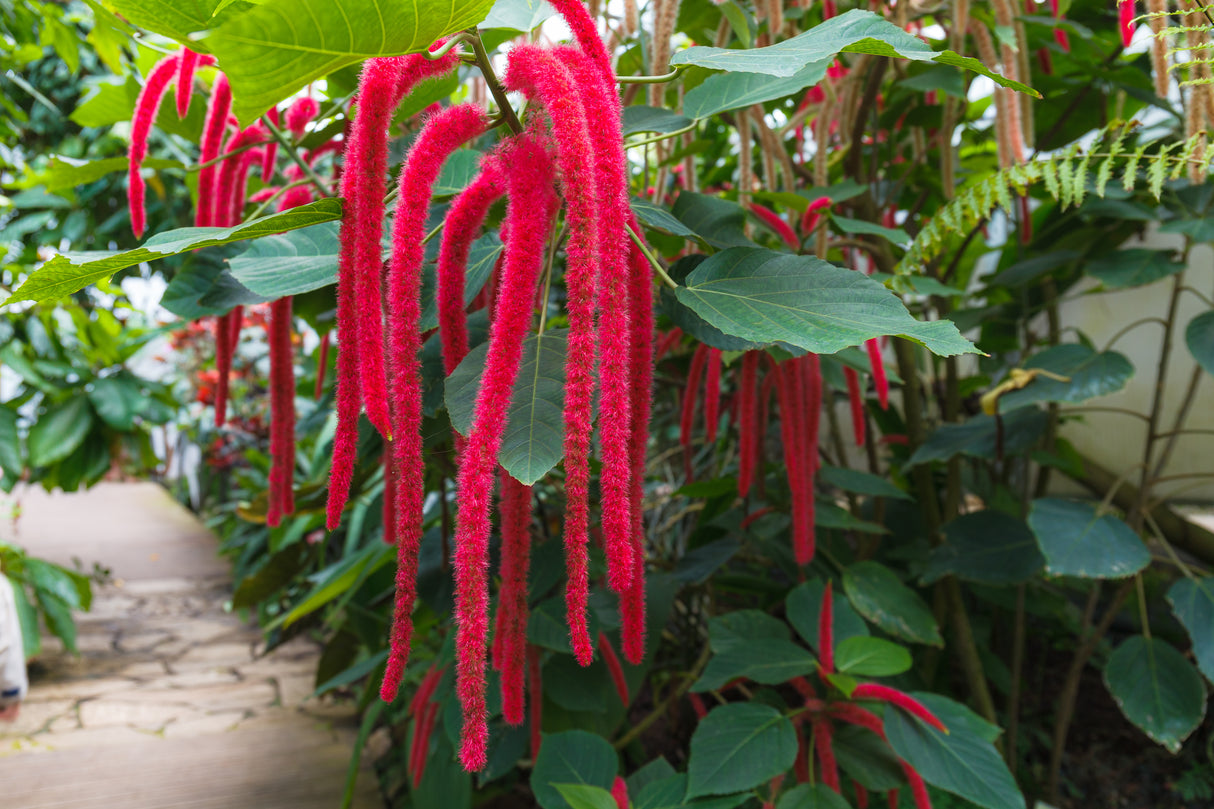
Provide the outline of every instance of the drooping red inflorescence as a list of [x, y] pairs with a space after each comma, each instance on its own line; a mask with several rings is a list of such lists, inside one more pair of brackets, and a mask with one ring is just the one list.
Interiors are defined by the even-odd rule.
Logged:
[[756, 351], [747, 351], [742, 358], [739, 392], [740, 399], [738, 477], [738, 494], [743, 497], [748, 494], [754, 479], [759, 439], [757, 371], [760, 354]]
[[720, 406], [722, 359], [721, 350], [710, 347], [705, 372], [705, 392], [704, 413], [707, 441], [711, 443], [715, 441], [717, 436]]
[[629, 799], [626, 781], [620, 776], [616, 776], [613, 782], [611, 793], [615, 801], [617, 809], [629, 809]]
[[1135, 13], [1135, 4], [1134, 0], [1118, 0], [1119, 30], [1123, 47], [1128, 47], [1131, 43], [1135, 29], [1134, 21]]
[[852, 699], [870, 699], [884, 702], [904, 710], [942, 732], [947, 734], [948, 730], [941, 720], [919, 701], [901, 691], [882, 685], [874, 683], [867, 683], [856, 686], [852, 694]]
[[272, 302], [269, 332], [271, 415], [271, 460], [268, 523], [273, 528], [280, 523], [281, 517], [294, 512], [293, 479], [295, 448], [295, 417], [294, 404], [295, 382], [293, 353], [291, 340], [292, 298], [288, 296]]
[[[680, 422], [680, 443], [683, 447], [687, 465], [690, 466], [690, 457], [691, 436], [693, 427], [699, 387], [711, 353], [713, 349], [706, 344], [701, 343], [697, 346], [690, 363], [682, 400], [682, 406]], [[691, 475], [689, 471], [687, 476], [690, 481]]]
[[305, 96], [295, 100], [288, 108], [285, 115], [286, 126], [296, 140], [302, 139], [306, 133], [308, 124], [316, 118], [320, 111], [319, 104], [312, 96]]
[[[273, 179], [278, 147], [277, 141], [272, 140], [265, 145], [261, 161], [261, 179], [263, 183], [270, 183]], [[265, 116], [273, 126], [278, 127], [280, 123], [280, 114], [276, 105], [269, 108]]]
[[178, 71], [176, 79], [176, 91], [175, 95], [176, 111], [179, 118], [184, 118], [188, 112], [192, 96], [194, 73], [199, 61], [200, 54], [187, 48], [181, 52], [178, 67]]
[[829, 719], [822, 718], [812, 722], [812, 729], [815, 745], [815, 749], [821, 768], [821, 782], [837, 793], [841, 791], [838, 767], [833, 748], [833, 729]]
[[503, 716], [508, 724], [519, 725], [525, 720], [525, 698], [526, 632], [529, 616], [527, 601], [527, 582], [530, 559], [530, 528], [532, 513], [532, 491], [530, 486], [521, 483], [501, 469], [499, 499], [500, 529], [502, 539], [501, 562], [501, 586], [498, 597], [498, 613], [494, 631], [495, 651], [494, 666], [501, 674]]
[[605, 633], [600, 632], [598, 638], [598, 650], [602, 656], [622, 704], [627, 707], [630, 703], [630, 697], [628, 685], [621, 664], [609, 639]]
[[781, 238], [790, 249], [797, 250], [801, 247], [796, 234], [786, 221], [773, 210], [757, 203], [750, 202], [747, 207], [754, 215]]
[[215, 184], [219, 169], [217, 165], [205, 165], [219, 157], [231, 107], [232, 99], [230, 87], [224, 74], [219, 74], [214, 85], [208, 105], [200, 147], [200, 162], [204, 166], [199, 170], [198, 193], [198, 201], [195, 214], [195, 224], [200, 227], [213, 225], [213, 205], [215, 194]]
[[128, 185], [128, 202], [132, 229], [136, 237], [141, 237], [146, 228], [145, 187], [141, 172], [142, 162], [146, 156], [148, 139], [153, 122], [170, 83], [177, 74], [181, 59], [179, 54], [171, 54], [158, 61], [149, 73], [145, 84], [137, 97], [131, 128], [131, 142], [129, 152]]
[[879, 338], [874, 338], [867, 340], [865, 346], [870, 362], [874, 384], [878, 395], [878, 402], [883, 411], [888, 409], [889, 397], [889, 386], [881, 350]]

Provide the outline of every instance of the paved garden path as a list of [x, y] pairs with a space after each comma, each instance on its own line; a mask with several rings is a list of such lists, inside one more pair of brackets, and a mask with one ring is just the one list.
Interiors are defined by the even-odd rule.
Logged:
[[[222, 609], [232, 590], [227, 565], [215, 556], [216, 539], [161, 489], [153, 484], [102, 484], [88, 493], [47, 495], [39, 490], [19, 494], [23, 513], [14, 530], [0, 494], [0, 538], [39, 556], [70, 566], [75, 556], [90, 570], [95, 561], [112, 569], [112, 583], [96, 587], [92, 612], [78, 617], [80, 657], [64, 653], [58, 640], [48, 639], [32, 673], [31, 694], [15, 724], [0, 723], [0, 808], [5, 809], [339, 809], [357, 722], [351, 706], [310, 698], [318, 649], [299, 638], [263, 656], [260, 631]], [[360, 809], [382, 808], [372, 771], [361, 771], [354, 806]]]

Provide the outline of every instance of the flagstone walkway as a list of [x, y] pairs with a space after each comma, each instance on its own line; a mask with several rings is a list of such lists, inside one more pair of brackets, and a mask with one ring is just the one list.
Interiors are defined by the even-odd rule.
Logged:
[[[23, 511], [15, 529], [6, 518], [0, 526], [0, 538], [38, 556], [70, 566], [75, 556], [90, 570], [95, 561], [112, 569], [112, 583], [96, 587], [92, 612], [78, 616], [80, 657], [65, 653], [57, 639], [44, 639], [44, 649], [32, 671], [30, 696], [15, 724], [0, 723], [0, 808], [18, 809], [339, 809], [357, 724], [352, 706], [310, 698], [318, 649], [300, 637], [265, 655], [259, 631], [223, 608], [232, 591], [226, 564], [215, 556], [216, 539], [156, 485], [106, 483], [87, 493], [68, 495], [26, 490], [18, 496]], [[359, 809], [382, 808], [373, 771], [363, 765], [353, 806]]]

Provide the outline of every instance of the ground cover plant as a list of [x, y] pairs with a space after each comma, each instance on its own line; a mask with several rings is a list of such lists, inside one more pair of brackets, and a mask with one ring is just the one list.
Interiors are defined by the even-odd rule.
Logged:
[[[110, 0], [35, 17], [42, 3], [4, 5], [14, 109], [64, 112], [33, 82], [47, 66], [91, 73], [91, 95], [73, 102], [82, 143], [53, 155], [16, 149], [6, 171], [6, 362], [21, 378], [0, 414], [0, 466], [49, 486], [98, 480], [122, 432], [144, 435], [176, 395], [183, 439], [205, 452], [189, 501], [209, 516], [236, 568], [234, 607], [257, 615], [273, 644], [306, 631], [324, 644], [316, 692], [348, 692], [364, 706], [363, 740], [377, 738], [385, 793], [396, 806], [699, 807], [1104, 805], [1105, 771], [1089, 764], [1093, 736], [1108, 730], [1151, 763], [1145, 784], [1119, 773], [1146, 806], [1186, 805], [1214, 785], [1206, 747], [1214, 537], [1176, 512], [1184, 486], [1211, 476], [1171, 468], [1178, 443], [1210, 436], [1191, 422], [1214, 367], [1214, 280], [1190, 259], [1211, 240], [1209, 10], [1192, 4], [865, 4], [471, 0], [418, 6], [371, 0], [243, 3]], [[140, 382], [130, 367], [140, 339], [108, 329], [114, 278], [163, 273], [177, 383]], [[1164, 304], [1098, 342], [1070, 321], [1075, 300], [1160, 287]], [[1108, 471], [1067, 438], [1088, 415], [1113, 409], [1137, 429], [1136, 462]], [[60, 232], [92, 194], [112, 207], [104, 227], [74, 227], [40, 254], [40, 231]], [[1099, 404], [1137, 374], [1155, 375], [1145, 412]], [[105, 362], [56, 374], [75, 342], [105, 352]], [[62, 420], [80, 437], [46, 458], [40, 436]], [[1117, 343], [1150, 340], [1150, 361], [1136, 367]], [[1175, 248], [1136, 240], [1147, 230], [1171, 237]], [[96, 56], [70, 64], [84, 35]], [[78, 336], [44, 337], [69, 321]]]

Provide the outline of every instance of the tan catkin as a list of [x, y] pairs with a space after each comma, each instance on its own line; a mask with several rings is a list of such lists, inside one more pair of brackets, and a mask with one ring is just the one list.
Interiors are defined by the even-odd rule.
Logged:
[[768, 27], [773, 39], [780, 33], [784, 26], [783, 5], [783, 0], [768, 0]]
[[713, 46], [719, 48], [725, 47], [728, 43], [732, 32], [732, 28], [727, 18], [723, 16], [713, 39]]
[[[1034, 128], [1034, 113], [1033, 106], [1035, 99], [1026, 93], [1014, 93], [1013, 97], [1019, 101], [1020, 130], [1025, 149], [1032, 149], [1035, 141]], [[1027, 35], [1024, 24], [1017, 19], [1015, 26], [1017, 49], [1017, 80], [1024, 82], [1031, 78], [1032, 74], [1029, 62], [1030, 58]]]
[[[994, 93], [995, 115], [995, 131], [1000, 167], [1006, 168], [1018, 161], [1019, 154], [1014, 147], [1014, 143], [1019, 143], [1019, 137], [1014, 136], [1014, 130], [1018, 128], [1018, 115], [1011, 114], [1016, 105], [1008, 103], [1006, 92], [1003, 88], [997, 87]], [[996, 64], [998, 60], [995, 47], [990, 31], [981, 20], [971, 19], [970, 32], [974, 39], [980, 61], [988, 65]]]
[[[655, 13], [650, 70], [651, 75], [661, 75], [668, 72], [671, 53], [671, 41], [676, 23], [679, 5], [679, 0], [659, 0], [656, 6]], [[663, 84], [650, 85], [649, 96], [650, 106], [662, 107], [667, 85]]]
[[631, 37], [635, 35], [639, 29], [639, 13], [637, 0], [624, 0], [623, 13], [623, 32], [626, 37]]
[[1167, 38], [1161, 34], [1168, 23], [1167, 10], [1167, 0], [1148, 0], [1149, 24], [1153, 34], [1152, 47], [1152, 62], [1155, 91], [1156, 95], [1164, 100], [1168, 98], [1170, 82], [1168, 73]]
[[969, 0], [953, 0], [953, 23], [949, 33], [950, 48], [959, 54], [964, 55], [964, 50], [966, 34], [969, 24]]
[[587, 0], [587, 9], [590, 16], [596, 18], [601, 14], [601, 0]]
[[[779, 135], [767, 125], [766, 119], [760, 106], [755, 106], [756, 114], [755, 125], [763, 145], [764, 150], [774, 159], [783, 178], [784, 188], [792, 190], [796, 184], [795, 171], [793, 167], [792, 160]], [[776, 190], [777, 186], [775, 183], [769, 183], [770, 190]]]

